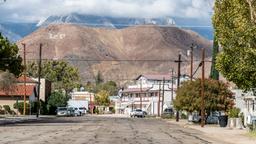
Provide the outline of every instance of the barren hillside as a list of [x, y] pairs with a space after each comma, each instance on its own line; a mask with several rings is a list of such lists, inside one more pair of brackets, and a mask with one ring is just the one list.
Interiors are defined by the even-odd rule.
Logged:
[[[178, 58], [178, 53], [182, 52], [183, 66], [189, 64], [185, 61], [189, 60], [186, 54], [192, 43], [196, 43], [198, 47], [195, 51], [195, 59], [200, 59], [200, 52], [202, 47], [206, 48], [207, 53], [207, 57], [211, 57], [211, 51], [212, 43], [194, 32], [188, 30], [184, 30], [176, 27], [160, 27], [148, 25], [146, 26], [139, 26], [122, 29], [114, 29], [92, 28], [68, 24], [60, 24], [58, 25], [51, 25], [45, 28], [40, 29], [19, 41], [18, 46], [22, 48], [21, 43], [26, 43], [28, 51], [27, 57], [30, 59], [38, 59], [39, 42], [43, 44], [43, 59], [63, 59], [67, 60], [79, 68], [83, 81], [93, 81], [95, 76], [98, 71], [102, 73], [105, 80], [116, 80], [123, 83], [135, 78], [138, 74], [145, 73], [168, 73], [172, 67], [176, 69], [177, 65], [174, 61]], [[182, 71], [183, 75], [187, 71]]]

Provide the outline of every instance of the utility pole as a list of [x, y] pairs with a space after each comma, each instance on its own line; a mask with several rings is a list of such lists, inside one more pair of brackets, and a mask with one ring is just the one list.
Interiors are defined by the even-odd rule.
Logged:
[[22, 43], [24, 50], [23, 55], [24, 53], [24, 98], [23, 111], [23, 115], [26, 115], [26, 94], [27, 96], [26, 92], [27, 94], [26, 89], [26, 72], [27, 74], [26, 69], [27, 69], [26, 66], [26, 44], [24, 43]]
[[39, 63], [38, 67], [39, 65], [38, 74], [38, 87], [37, 102], [37, 112], [36, 117], [38, 118], [39, 117], [40, 109], [40, 92], [41, 78], [41, 69], [42, 55], [42, 45], [43, 47], [42, 43], [40, 43], [39, 52]]
[[164, 89], [165, 83], [165, 78], [163, 76], [163, 80], [162, 93], [162, 108], [161, 109], [163, 114], [164, 109], [163, 108], [164, 104], [164, 100], [165, 88]]
[[173, 99], [174, 101], [173, 94], [173, 90], [174, 92], [173, 88], [173, 84], [174, 80], [173, 77], [174, 69], [172, 68], [171, 74], [172, 72], [172, 76], [171, 81], [172, 79], [171, 87], [172, 91], [171, 92], [171, 99], [173, 105]]
[[[181, 53], [179, 53], [178, 59], [179, 60], [174, 62], [178, 63], [178, 74], [177, 78], [178, 76], [177, 81], [177, 90], [179, 88], [180, 84], [180, 77], [181, 73], [180, 75], [181, 61], [182, 63], [181, 58]], [[177, 111], [176, 114], [176, 122], [179, 122], [179, 111]]]
[[159, 82], [159, 86], [158, 97], [158, 117], [160, 117], [160, 104], [161, 90], [161, 82]]
[[201, 127], [204, 127], [205, 123], [205, 101], [204, 88], [205, 72], [205, 48], [203, 48], [202, 51], [202, 72], [201, 87]]
[[142, 111], [142, 95], [141, 97], [142, 91], [142, 79], [140, 79], [140, 108]]
[[194, 46], [193, 42], [191, 48], [190, 46], [191, 49], [190, 54], [191, 58], [191, 62], [190, 73], [190, 78], [192, 82], [193, 76], [193, 54]]

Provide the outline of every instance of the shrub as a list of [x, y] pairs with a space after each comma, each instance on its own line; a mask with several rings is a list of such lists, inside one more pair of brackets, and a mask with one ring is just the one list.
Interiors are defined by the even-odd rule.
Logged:
[[229, 118], [238, 118], [239, 117], [240, 109], [238, 108], [233, 108], [229, 110], [228, 114]]
[[181, 115], [181, 119], [188, 119], [188, 116], [186, 114], [182, 113]]
[[174, 115], [168, 114], [163, 114], [162, 113], [161, 118], [166, 119], [171, 119], [175, 118]]
[[9, 114], [11, 114], [11, 110], [9, 105], [3, 105], [4, 111], [8, 113]]
[[[16, 103], [12, 106], [16, 109], [17, 109], [20, 114], [23, 114], [24, 106], [24, 102], [19, 102], [17, 103]], [[29, 114], [30, 110], [29, 107], [30, 109], [30, 104], [28, 103], [26, 103], [26, 115]]]

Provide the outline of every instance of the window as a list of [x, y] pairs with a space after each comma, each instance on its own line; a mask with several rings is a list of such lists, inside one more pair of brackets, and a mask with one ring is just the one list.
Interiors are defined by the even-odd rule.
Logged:
[[151, 94], [150, 92], [150, 96], [153, 97], [154, 95], [153, 91]]

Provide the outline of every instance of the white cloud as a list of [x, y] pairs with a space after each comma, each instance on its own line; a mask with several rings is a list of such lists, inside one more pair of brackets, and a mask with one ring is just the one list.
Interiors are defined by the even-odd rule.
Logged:
[[210, 19], [210, 14], [211, 8], [208, 2], [213, 0], [7, 0], [7, 2], [3, 4], [0, 4], [1, 13], [0, 14], [0, 21], [38, 21], [51, 15], [58, 15], [65, 14], [73, 12], [88, 14], [109, 16], [120, 17], [162, 17], [167, 16], [180, 17], [197, 18], [201, 18]]

